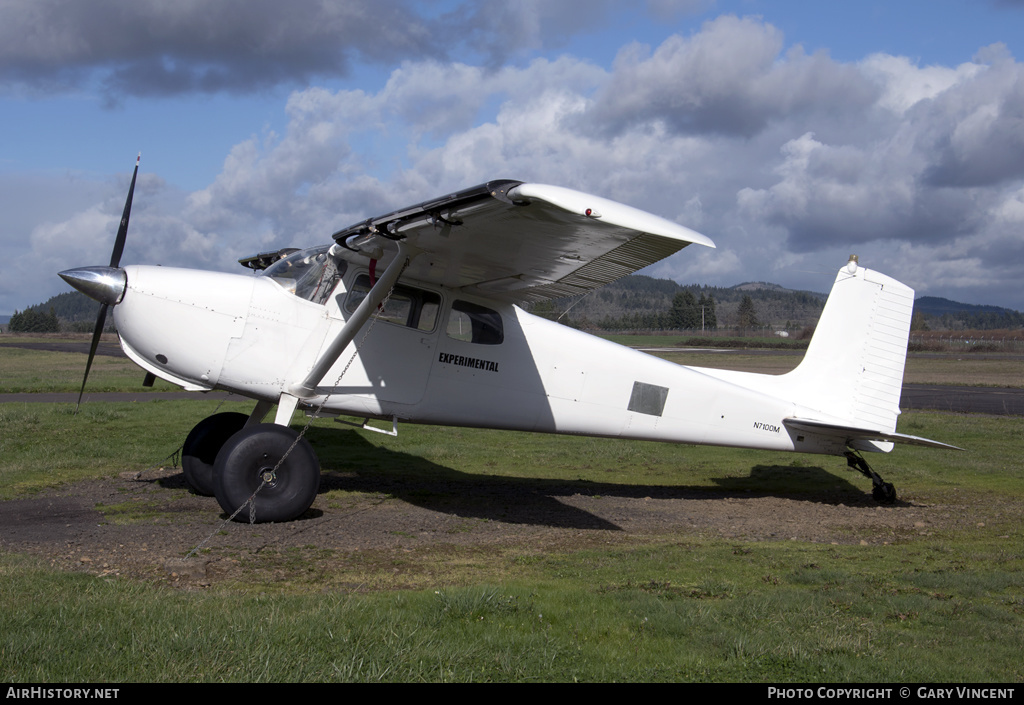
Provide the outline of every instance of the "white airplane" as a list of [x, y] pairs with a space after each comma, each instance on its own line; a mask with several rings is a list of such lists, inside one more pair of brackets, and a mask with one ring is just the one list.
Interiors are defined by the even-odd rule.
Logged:
[[[895, 502], [895, 489], [869, 468], [859, 451], [890, 451], [895, 441], [950, 449], [954, 446], [895, 432], [914, 294], [910, 288], [851, 259], [839, 272], [804, 359], [795, 370], [779, 376], [681, 366], [529, 314], [516, 304], [586, 293], [694, 244], [715, 247], [711, 239], [675, 223], [613, 201], [554, 186], [497, 180], [358, 223], [335, 233], [331, 245], [255, 255], [239, 262], [262, 273], [258, 276], [141, 265], [120, 268], [138, 161], [109, 266], [67, 270], [59, 276], [102, 303], [86, 368], [86, 379], [110, 305], [124, 352], [148, 373], [194, 391], [226, 390], [256, 400], [252, 414], [222, 413], [207, 417], [190, 432], [183, 446], [183, 470], [196, 492], [215, 496], [226, 513], [240, 520], [290, 521], [307, 511], [319, 490], [320, 467], [312, 446], [289, 424], [297, 408], [312, 416], [345, 416], [392, 421], [394, 434], [399, 422], [663, 441], [837, 455], [873, 480], [873, 494], [879, 502]], [[273, 423], [262, 422], [276, 404]]]

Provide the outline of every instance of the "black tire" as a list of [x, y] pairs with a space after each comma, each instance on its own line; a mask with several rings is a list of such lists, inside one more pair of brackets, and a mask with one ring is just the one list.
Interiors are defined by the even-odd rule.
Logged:
[[879, 485], [875, 485], [873, 488], [873, 497], [878, 503], [887, 505], [896, 503], [897, 497], [895, 489], [892, 483], [883, 482]]
[[[278, 468], [278, 464], [298, 437], [298, 432], [290, 428], [274, 424], [259, 424], [243, 429], [232, 436], [218, 454], [215, 471], [216, 499], [229, 516], [247, 502], [266, 476], [278, 469], [255, 497], [255, 519], [257, 523], [290, 521], [303, 514], [312, 504], [319, 489], [320, 469], [317, 457], [310, 444], [304, 439], [300, 439]], [[235, 517], [236, 522], [250, 522], [250, 512], [248, 506]]]
[[215, 490], [214, 467], [218, 453], [228, 439], [243, 428], [248, 418], [245, 414], [234, 412], [227, 412], [210, 416], [199, 423], [188, 434], [182, 449], [182, 467], [185, 478], [197, 494], [205, 496], [214, 496]]

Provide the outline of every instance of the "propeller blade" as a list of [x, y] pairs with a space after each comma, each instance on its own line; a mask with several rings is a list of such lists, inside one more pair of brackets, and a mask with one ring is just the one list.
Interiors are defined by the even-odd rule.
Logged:
[[[75, 412], [77, 414], [81, 404], [88, 377], [103, 330], [109, 305], [118, 303], [119, 296], [114, 296], [109, 304], [105, 301], [116, 288], [116, 282], [111, 283], [111, 279], [117, 279], [118, 274], [108, 271], [98, 273], [107, 276], [98, 276], [95, 271], [71, 270], [60, 275], [67, 281], [81, 290], [83, 281], [87, 284], [85, 293], [101, 301], [101, 305], [93, 332], [86, 368]], [[141, 154], [139, 153], [113, 248], [109, 267], [118, 271], [122, 281], [125, 273], [118, 268], [126, 240], [131, 208]], [[97, 278], [102, 280], [99, 285], [95, 282]]]
[[125, 205], [113, 249], [109, 266], [114, 268], [119, 267], [119, 263], [125, 245], [133, 196], [139, 164], [141, 157], [141, 152], [138, 156]]
[[76, 405], [75, 414], [77, 415], [84, 393], [84, 391], [88, 377], [103, 330], [107, 313], [108, 305], [102, 304], [99, 311], [92, 338], [89, 354], [78, 401]]

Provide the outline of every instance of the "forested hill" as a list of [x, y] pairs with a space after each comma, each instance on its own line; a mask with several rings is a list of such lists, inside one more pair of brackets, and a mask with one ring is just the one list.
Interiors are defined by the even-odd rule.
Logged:
[[996, 306], [966, 304], [939, 297], [924, 296], [915, 300], [915, 314], [922, 315], [922, 323], [933, 330], [956, 330], [965, 329], [980, 330], [1013, 329], [1024, 326], [1024, 313]]
[[[698, 305], [697, 321], [712, 310], [718, 328], [734, 328], [740, 324], [739, 309], [746, 296], [753, 304], [758, 328], [770, 327], [776, 330], [798, 330], [815, 324], [821, 312], [826, 296], [820, 293], [788, 290], [774, 284], [760, 282], [743, 284], [728, 288], [699, 285], [682, 286], [673, 281], [641, 275], [631, 275], [591, 293], [582, 299], [562, 299], [533, 307], [535, 312], [557, 316], [564, 313], [560, 321], [586, 329], [625, 330], [653, 330], [674, 328], [671, 319], [667, 317], [677, 296], [688, 291]], [[703, 308], [699, 304], [702, 296], [706, 303]], [[701, 328], [698, 322], [693, 328]]]
[[[52, 313], [59, 330], [65, 332], [73, 331], [78, 332], [87, 332], [92, 331], [99, 309], [100, 304], [77, 291], [71, 291], [54, 296], [43, 303], [28, 307], [22, 314], [36, 314], [49, 317]], [[55, 332], [48, 327], [35, 327], [32, 332]], [[112, 316], [107, 316], [107, 329], [112, 331]], [[13, 317], [11, 323], [16, 324], [17, 317]]]
[[[705, 298], [705, 310], [712, 301], [717, 328], [735, 328], [741, 325], [741, 305], [745, 298], [749, 299], [756, 325], [746, 327], [794, 332], [816, 325], [827, 295], [823, 293], [789, 290], [775, 284], [760, 282], [749, 282], [730, 287], [713, 287], [701, 285], [680, 285], [673, 281], [632, 274], [582, 298], [563, 299], [534, 306], [534, 311], [577, 327], [602, 330], [669, 330], [674, 328], [670, 313], [679, 294], [689, 291], [696, 303]], [[1024, 314], [1002, 307], [964, 304], [937, 297], [922, 297], [915, 301], [915, 328], [938, 330], [974, 330], [1015, 329], [1024, 326]]]
[[74, 322], [83, 321], [94, 322], [98, 313], [100, 304], [77, 291], [71, 291], [54, 296], [45, 302], [29, 308], [43, 312], [48, 312], [52, 309], [60, 321]]

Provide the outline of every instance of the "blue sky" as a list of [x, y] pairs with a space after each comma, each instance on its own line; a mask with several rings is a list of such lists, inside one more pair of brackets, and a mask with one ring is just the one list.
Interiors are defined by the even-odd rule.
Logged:
[[647, 272], [685, 282], [727, 286], [753, 279], [824, 292], [849, 253], [927, 294], [1024, 310], [1024, 78], [1021, 62], [1024, 3], [1009, 1], [809, 2], [748, 0], [543, 0], [458, 2], [209, 0], [204, 3], [168, 3], [157, 0], [0, 0], [0, 234], [7, 257], [0, 264], [0, 315], [68, 290], [57, 270], [107, 261], [136, 152], [144, 153], [125, 261], [238, 271], [237, 259], [262, 249], [327, 243], [331, 232], [358, 220], [493, 178], [516, 178], [568, 186], [625, 202], [693, 227], [716, 240], [718, 250], [687, 249]]

